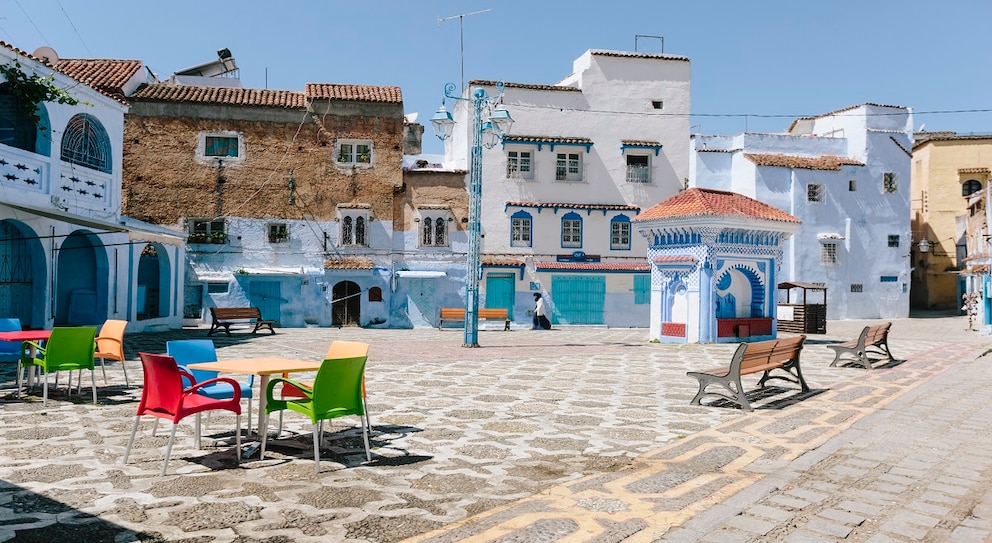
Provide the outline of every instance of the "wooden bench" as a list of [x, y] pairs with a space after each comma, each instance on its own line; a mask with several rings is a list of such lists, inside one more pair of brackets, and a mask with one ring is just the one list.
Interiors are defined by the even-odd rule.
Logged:
[[[763, 388], [768, 379], [780, 379], [799, 384], [803, 392], [808, 392], [809, 388], [802, 375], [800, 365], [800, 355], [806, 335], [795, 337], [740, 344], [732, 358], [729, 368], [724, 367], [698, 372], [686, 372], [689, 376], [694, 377], [699, 383], [699, 390], [690, 404], [701, 405], [700, 400], [705, 396], [716, 396], [738, 405], [744, 410], [752, 411], [741, 382], [741, 376], [759, 372], [764, 372], [757, 385]], [[718, 385], [729, 391], [729, 394], [705, 391], [710, 384]], [[770, 375], [771, 370], [783, 370], [790, 375]]]
[[863, 366], [867, 369], [872, 369], [871, 361], [867, 356], [870, 352], [887, 356], [889, 361], [895, 360], [890, 351], [887, 342], [888, 333], [891, 327], [891, 321], [887, 323], [865, 327], [857, 339], [843, 343], [827, 346], [835, 351], [835, 357], [830, 366], [836, 366], [844, 354], [851, 354], [856, 358], [855, 362]]
[[251, 333], [254, 334], [260, 329], [267, 328], [272, 334], [276, 334], [273, 327], [275, 320], [262, 320], [259, 309], [255, 307], [239, 308], [227, 308], [211, 307], [210, 310], [212, 321], [211, 327], [208, 333], [208, 337], [220, 331], [224, 331], [228, 337], [231, 335], [230, 330], [232, 326], [237, 326], [252, 327]]
[[[500, 320], [504, 321], [504, 330], [510, 330], [510, 320], [507, 309], [503, 308], [478, 308], [478, 318], [489, 320]], [[465, 317], [465, 308], [441, 308], [438, 323], [439, 330], [443, 328], [444, 321], [460, 322], [464, 323]]]

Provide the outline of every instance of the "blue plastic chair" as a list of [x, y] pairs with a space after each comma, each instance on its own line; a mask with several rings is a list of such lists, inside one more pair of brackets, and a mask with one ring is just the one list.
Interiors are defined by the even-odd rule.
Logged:
[[[213, 362], [218, 360], [213, 340], [201, 340], [177, 340], [167, 341], [166, 346], [167, 354], [175, 359], [179, 366], [193, 375], [197, 383], [218, 377], [218, 372], [192, 369], [185, 367], [189, 364], [201, 362]], [[224, 399], [233, 397], [234, 392], [229, 384], [221, 382], [198, 389], [198, 393], [213, 399]], [[252, 408], [251, 404], [254, 376], [249, 376], [248, 384], [240, 383], [240, 389], [241, 398], [248, 399], [248, 427], [250, 433]], [[190, 382], [187, 386], [194, 384]]]
[[[19, 360], [21, 352], [21, 341], [0, 341], [0, 362], [15, 362]], [[22, 329], [19, 318], [0, 318], [0, 332], [15, 331], [21, 331]]]

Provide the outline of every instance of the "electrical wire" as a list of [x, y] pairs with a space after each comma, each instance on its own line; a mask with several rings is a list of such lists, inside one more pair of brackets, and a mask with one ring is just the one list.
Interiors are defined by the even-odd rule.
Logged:
[[56, 0], [56, 2], [68, 21], [74, 32], [77, 36], [91, 58], [94, 56], [92, 52], [84, 40], [63, 6], [62, 5], [60, 0]]

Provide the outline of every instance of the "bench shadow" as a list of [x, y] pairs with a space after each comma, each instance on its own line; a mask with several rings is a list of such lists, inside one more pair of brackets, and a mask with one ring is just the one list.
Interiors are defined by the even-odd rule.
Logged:
[[[0, 502], [7, 504], [8, 508], [4, 524], [24, 524], [30, 527], [8, 529], [13, 533], [12, 541], [27, 543], [47, 543], [55, 541], [155, 541], [160, 540], [158, 534], [140, 532], [109, 522], [91, 514], [80, 511], [70, 506], [5, 481], [0, 481]], [[43, 518], [52, 522], [38, 521]]]
[[[829, 389], [811, 389], [805, 393], [800, 390], [778, 386], [767, 386], [745, 392], [745, 396], [754, 410], [780, 410], [824, 393]], [[703, 405], [711, 407], [715, 407], [742, 410], [740, 406], [733, 402], [722, 399], [716, 399]], [[783, 394], [790, 394], [786, 396], [777, 398]], [[759, 406], [755, 404], [761, 402]]]
[[[890, 361], [886, 359], [868, 359], [873, 369], [889, 369], [897, 367], [905, 363], [908, 360], [902, 359], [896, 359]], [[860, 363], [853, 360], [844, 360], [839, 362], [836, 367], [846, 368], [863, 369], [861, 370], [867, 369]], [[884, 363], [878, 363], [884, 361]]]

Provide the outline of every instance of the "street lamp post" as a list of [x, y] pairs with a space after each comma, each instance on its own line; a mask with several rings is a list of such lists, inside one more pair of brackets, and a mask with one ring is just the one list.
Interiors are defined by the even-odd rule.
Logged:
[[[482, 147], [492, 148], [507, 134], [513, 121], [508, 111], [501, 107], [504, 87], [502, 83], [496, 83], [497, 94], [489, 96], [483, 88], [473, 88], [470, 97], [463, 97], [452, 94], [457, 87], [452, 83], [445, 85], [445, 98], [465, 102], [472, 108], [473, 117], [469, 191], [468, 249], [467, 253], [464, 347], [478, 347], [478, 327], [479, 285], [481, 278], [481, 203], [482, 181]], [[444, 141], [451, 137], [455, 122], [443, 103], [431, 120], [438, 138]]]

